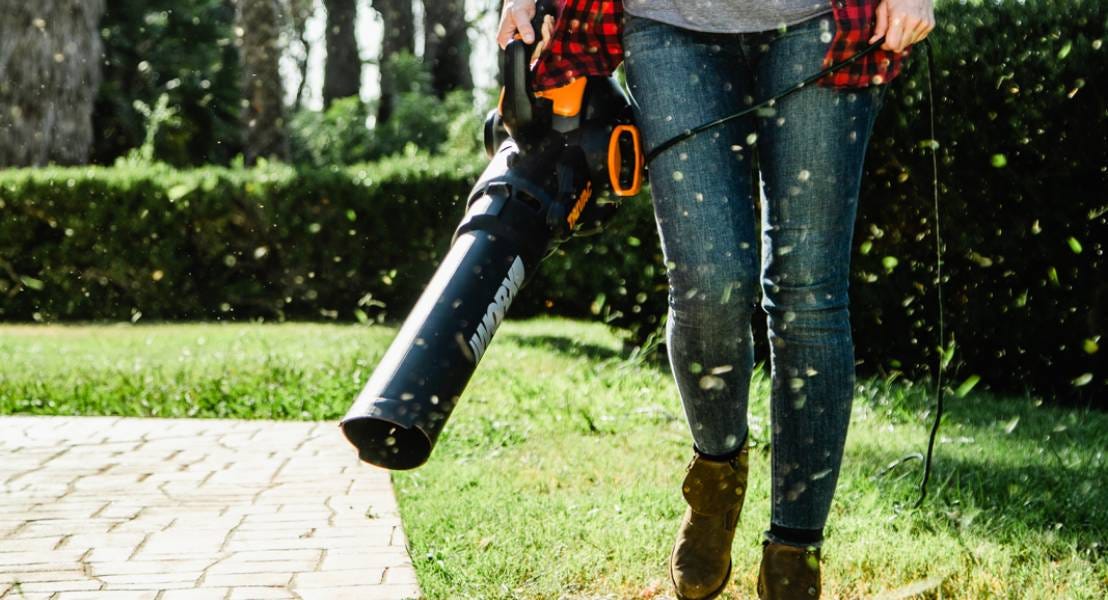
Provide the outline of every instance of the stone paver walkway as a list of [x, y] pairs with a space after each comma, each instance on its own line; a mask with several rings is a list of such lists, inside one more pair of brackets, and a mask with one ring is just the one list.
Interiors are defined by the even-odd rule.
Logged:
[[399, 599], [420, 597], [387, 472], [361, 463], [333, 423], [95, 418], [0, 417], [0, 598], [67, 600], [285, 599]]

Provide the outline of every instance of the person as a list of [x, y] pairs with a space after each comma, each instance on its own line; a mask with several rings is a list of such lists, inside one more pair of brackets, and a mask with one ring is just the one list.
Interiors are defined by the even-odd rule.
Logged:
[[[760, 288], [770, 348], [772, 515], [764, 540], [757, 592], [762, 599], [813, 598], [821, 594], [820, 547], [841, 464], [854, 387], [854, 362], [848, 304], [848, 282], [853, 230], [866, 147], [889, 82], [896, 77], [910, 46], [924, 39], [934, 27], [932, 0], [627, 0], [622, 8], [621, 50], [635, 117], [647, 151], [693, 127], [737, 112], [884, 38], [883, 45], [863, 59], [755, 113], [686, 139], [660, 154], [648, 165], [653, 205], [668, 275], [667, 353], [693, 438], [693, 454], [681, 489], [688, 505], [668, 562], [678, 599], [703, 600], [719, 596], [730, 579], [732, 542], [745, 495], [747, 474], [747, 401], [754, 356], [750, 322]], [[505, 0], [497, 42], [503, 48], [516, 33], [533, 42], [534, 0]], [[612, 5], [596, 12], [597, 0], [589, 3], [598, 18], [614, 13]], [[582, 0], [570, 0], [564, 8], [585, 6]], [[760, 224], [755, 221], [755, 201], [760, 202]], [[576, 31], [590, 19], [573, 19]]]

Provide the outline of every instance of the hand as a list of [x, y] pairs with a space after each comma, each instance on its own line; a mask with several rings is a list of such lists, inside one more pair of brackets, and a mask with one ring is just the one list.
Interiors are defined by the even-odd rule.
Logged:
[[536, 0], [505, 0], [496, 42], [503, 51], [507, 45], [514, 37], [516, 33], [520, 34], [526, 44], [532, 44], [536, 38], [531, 22], [536, 13]]
[[881, 0], [876, 9], [876, 28], [868, 43], [873, 43], [882, 36], [886, 37], [881, 49], [900, 53], [910, 46], [926, 38], [935, 26], [934, 12], [932, 0]]

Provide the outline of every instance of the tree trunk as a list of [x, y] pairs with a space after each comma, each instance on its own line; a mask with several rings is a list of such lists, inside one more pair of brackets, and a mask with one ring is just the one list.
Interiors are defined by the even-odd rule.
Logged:
[[87, 162], [93, 139], [91, 117], [101, 78], [100, 66], [102, 47], [99, 31], [99, 21], [105, 6], [104, 0], [0, 0], [0, 144], [0, 166], [40, 166], [48, 163], [79, 164]]
[[424, 0], [425, 61], [430, 63], [433, 89], [441, 97], [450, 91], [458, 89], [473, 90], [473, 81], [470, 66], [470, 45], [465, 10], [465, 0]]
[[298, 74], [300, 79], [292, 109], [293, 114], [297, 112], [302, 108], [304, 96], [307, 86], [307, 81], [309, 66], [309, 60], [312, 48], [311, 42], [307, 36], [307, 22], [314, 12], [315, 5], [313, 0], [288, 0], [289, 13], [292, 26], [292, 35], [301, 45], [303, 52], [303, 56], [299, 57], [297, 63]]
[[280, 0], [238, 0], [239, 41], [244, 73], [244, 96], [247, 102], [244, 112], [246, 130], [245, 158], [248, 165], [254, 165], [259, 157], [269, 157], [284, 160], [288, 155], [283, 100], [284, 91], [279, 69], [281, 22]]
[[359, 94], [360, 90], [362, 63], [359, 53], [355, 32], [357, 13], [357, 0], [323, 0], [327, 13], [326, 46], [327, 52], [323, 90], [324, 103], [327, 108], [335, 100]]
[[[383, 71], [391, 57], [405, 51], [414, 54], [415, 48], [415, 28], [412, 7], [412, 0], [373, 0], [373, 6], [381, 15], [384, 24], [382, 48], [378, 62], [379, 68]], [[381, 124], [387, 121], [392, 112], [395, 93], [388, 78], [382, 76], [380, 90], [381, 95], [378, 108], [377, 123]]]

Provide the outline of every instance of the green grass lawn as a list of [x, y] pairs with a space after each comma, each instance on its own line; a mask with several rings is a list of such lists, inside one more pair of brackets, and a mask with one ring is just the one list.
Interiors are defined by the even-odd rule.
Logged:
[[[626, 359], [619, 340], [603, 326], [556, 319], [506, 323], [489, 350], [426, 466], [393, 476], [421, 586], [428, 598], [652, 598], [670, 594], [665, 560], [684, 505], [679, 490], [691, 443], [671, 376], [667, 369]], [[924, 387], [901, 381], [866, 381], [859, 384], [845, 463], [825, 545], [825, 597], [1098, 598], [1108, 597], [1108, 457], [1108, 414], [1050, 409], [1031, 399], [996, 398], [974, 393], [949, 400], [930, 496], [922, 510], [911, 510], [921, 465], [914, 460], [877, 478], [886, 464], [925, 447], [930, 397]], [[294, 419], [338, 419], [394, 335], [393, 328], [310, 324], [260, 325], [0, 326], [0, 414], [97, 414]], [[760, 375], [752, 390], [752, 440], [750, 490], [735, 544], [733, 581], [725, 598], [753, 597], [761, 532], [768, 523], [768, 387]]]

